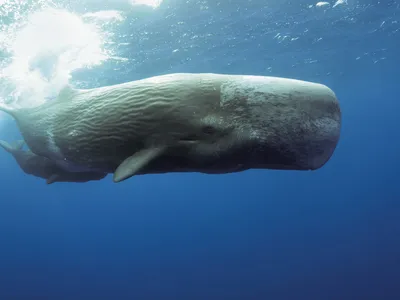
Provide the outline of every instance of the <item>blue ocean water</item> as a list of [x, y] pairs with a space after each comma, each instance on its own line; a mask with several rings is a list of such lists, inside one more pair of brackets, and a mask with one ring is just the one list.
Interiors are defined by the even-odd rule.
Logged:
[[[0, 223], [0, 299], [186, 299], [272, 299], [277, 300], [400, 299], [400, 192], [399, 188], [400, 150], [399, 128], [400, 1], [352, 0], [316, 5], [317, 1], [303, 0], [164, 0], [159, 6], [133, 5], [129, 0], [77, 1], [48, 1], [54, 9], [74, 14], [80, 21], [85, 14], [112, 10], [115, 21], [98, 17], [96, 23], [108, 39], [101, 46], [110, 58], [94, 64], [92, 51], [84, 58], [93, 65], [78, 64], [64, 74], [48, 53], [34, 64], [50, 84], [64, 83], [65, 78], [76, 86], [92, 87], [114, 84], [172, 72], [206, 72], [280, 76], [320, 82], [332, 88], [338, 96], [343, 114], [343, 124], [340, 142], [331, 160], [322, 169], [312, 172], [254, 170], [227, 175], [179, 174], [137, 176], [115, 185], [109, 177], [101, 181], [81, 184], [61, 183], [46, 185], [43, 180], [24, 174], [9, 153], [0, 150], [1, 174]], [[6, 44], [22, 30], [17, 25], [30, 15], [41, 11], [44, 1], [27, 1], [26, 6], [16, 7], [17, 1], [5, 1], [0, 7], [0, 13], [11, 7], [11, 12], [0, 14], [5, 44], [0, 53], [4, 69], [24, 58], [14, 53], [40, 53], [40, 46], [58, 43], [44, 34], [29, 42], [29, 35], [19, 35], [17, 45]], [[0, 139], [12, 141], [21, 137], [13, 121], [2, 113], [0, 124]], [[85, 27], [71, 27], [59, 31], [63, 38], [72, 30], [71, 38], [82, 35], [85, 44], [94, 45], [96, 40], [83, 33]], [[17, 87], [36, 77], [27, 77], [12, 86]], [[47, 27], [56, 27], [57, 23], [50, 20]], [[63, 67], [69, 66], [77, 60], [71, 59]]]

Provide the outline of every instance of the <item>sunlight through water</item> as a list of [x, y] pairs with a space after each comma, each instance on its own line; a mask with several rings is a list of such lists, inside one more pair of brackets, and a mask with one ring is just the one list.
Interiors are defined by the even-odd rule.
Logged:
[[[122, 19], [115, 13], [107, 14], [103, 13], [88, 15], [82, 17], [63, 9], [57, 9], [48, 5], [42, 5], [39, 9], [35, 8], [25, 15], [20, 14], [21, 8], [16, 5], [9, 5], [7, 12], [4, 5], [0, 11], [1, 24], [0, 43], [0, 53], [3, 58], [0, 65], [0, 101], [12, 106], [19, 106], [26, 107], [39, 105], [48, 99], [54, 97], [70, 80], [72, 72], [84, 68], [98, 66], [111, 57], [111, 53], [105, 50], [106, 35], [102, 27], [96, 24], [96, 18], [113, 18]], [[14, 22], [4, 21], [10, 15], [15, 15]]]
[[[75, 13], [69, 8], [56, 3], [52, 0], [23, 1], [7, 0], [0, 0], [0, 102], [12, 107], [29, 107], [36, 106], [55, 98], [61, 89], [72, 82], [72, 76], [75, 71], [89, 69], [101, 66], [106, 60], [113, 60], [119, 62], [127, 62], [126, 58], [113, 55], [117, 46], [113, 40], [115, 34], [113, 24], [123, 22], [126, 16], [123, 11], [112, 9], [114, 1], [110, 2], [106, 10], [91, 11], [87, 10], [81, 14]], [[129, 5], [136, 6], [147, 6], [153, 9], [158, 8], [163, 0], [119, 0]], [[6, 115], [0, 111], [0, 124], [5, 119]], [[90, 0], [89, 2], [102, 2], [99, 0]]]

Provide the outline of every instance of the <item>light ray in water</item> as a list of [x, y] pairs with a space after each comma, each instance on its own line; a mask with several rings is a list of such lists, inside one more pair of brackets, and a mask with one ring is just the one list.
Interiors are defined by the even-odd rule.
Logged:
[[[94, 22], [92, 23], [88, 20], [66, 10], [44, 7], [27, 15], [25, 19], [21, 18], [10, 23], [5, 35], [0, 41], [0, 50], [7, 54], [8, 58], [0, 62], [0, 101], [4, 101], [12, 105], [18, 105], [26, 107], [41, 104], [47, 99], [55, 96], [70, 80], [72, 72], [76, 70], [100, 65], [112, 56], [104, 49], [106, 33]], [[7, 26], [3, 25], [3, 29]]]

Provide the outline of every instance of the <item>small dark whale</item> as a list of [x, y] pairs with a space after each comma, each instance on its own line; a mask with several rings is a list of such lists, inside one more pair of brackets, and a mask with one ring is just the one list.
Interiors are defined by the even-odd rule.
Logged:
[[56, 163], [49, 159], [35, 154], [28, 150], [23, 150], [24, 141], [22, 140], [16, 142], [13, 146], [2, 140], [0, 140], [0, 147], [1, 147], [12, 155], [23, 171], [27, 174], [46, 179], [46, 184], [51, 184], [55, 182], [87, 182], [93, 180], [99, 180], [103, 178], [108, 174], [105, 173], [83, 172], [68, 172], [59, 167]]
[[174, 172], [200, 172], [210, 174], [218, 174], [243, 171], [249, 169], [310, 170], [320, 169], [331, 157], [339, 140], [341, 125], [341, 113], [338, 101], [333, 91], [325, 85], [293, 79], [262, 76], [182, 73], [158, 76], [111, 86], [89, 89], [76, 89], [66, 86], [55, 99], [33, 108], [11, 108], [1, 105], [0, 109], [13, 115], [27, 144], [36, 155], [48, 158], [64, 170], [70, 172], [87, 172], [114, 173], [114, 182], [119, 182], [137, 174], [150, 174]]

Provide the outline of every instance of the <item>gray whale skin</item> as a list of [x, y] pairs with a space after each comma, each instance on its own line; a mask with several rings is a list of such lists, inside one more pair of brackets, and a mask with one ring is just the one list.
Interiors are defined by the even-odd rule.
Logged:
[[50, 159], [67, 172], [113, 173], [113, 182], [120, 182], [134, 175], [176, 172], [198, 172], [210, 174], [218, 174], [236, 172], [253, 169], [300, 170], [315, 170], [321, 168], [331, 157], [339, 141], [341, 125], [341, 113], [339, 103], [333, 91], [323, 84], [285, 78], [244, 75], [232, 75], [205, 73], [178, 73], [158, 76], [111, 86], [88, 89], [77, 89], [67, 86], [61, 91], [56, 99], [33, 108], [11, 108], [2, 104], [0, 108], [14, 117], [26, 143], [34, 154]]

